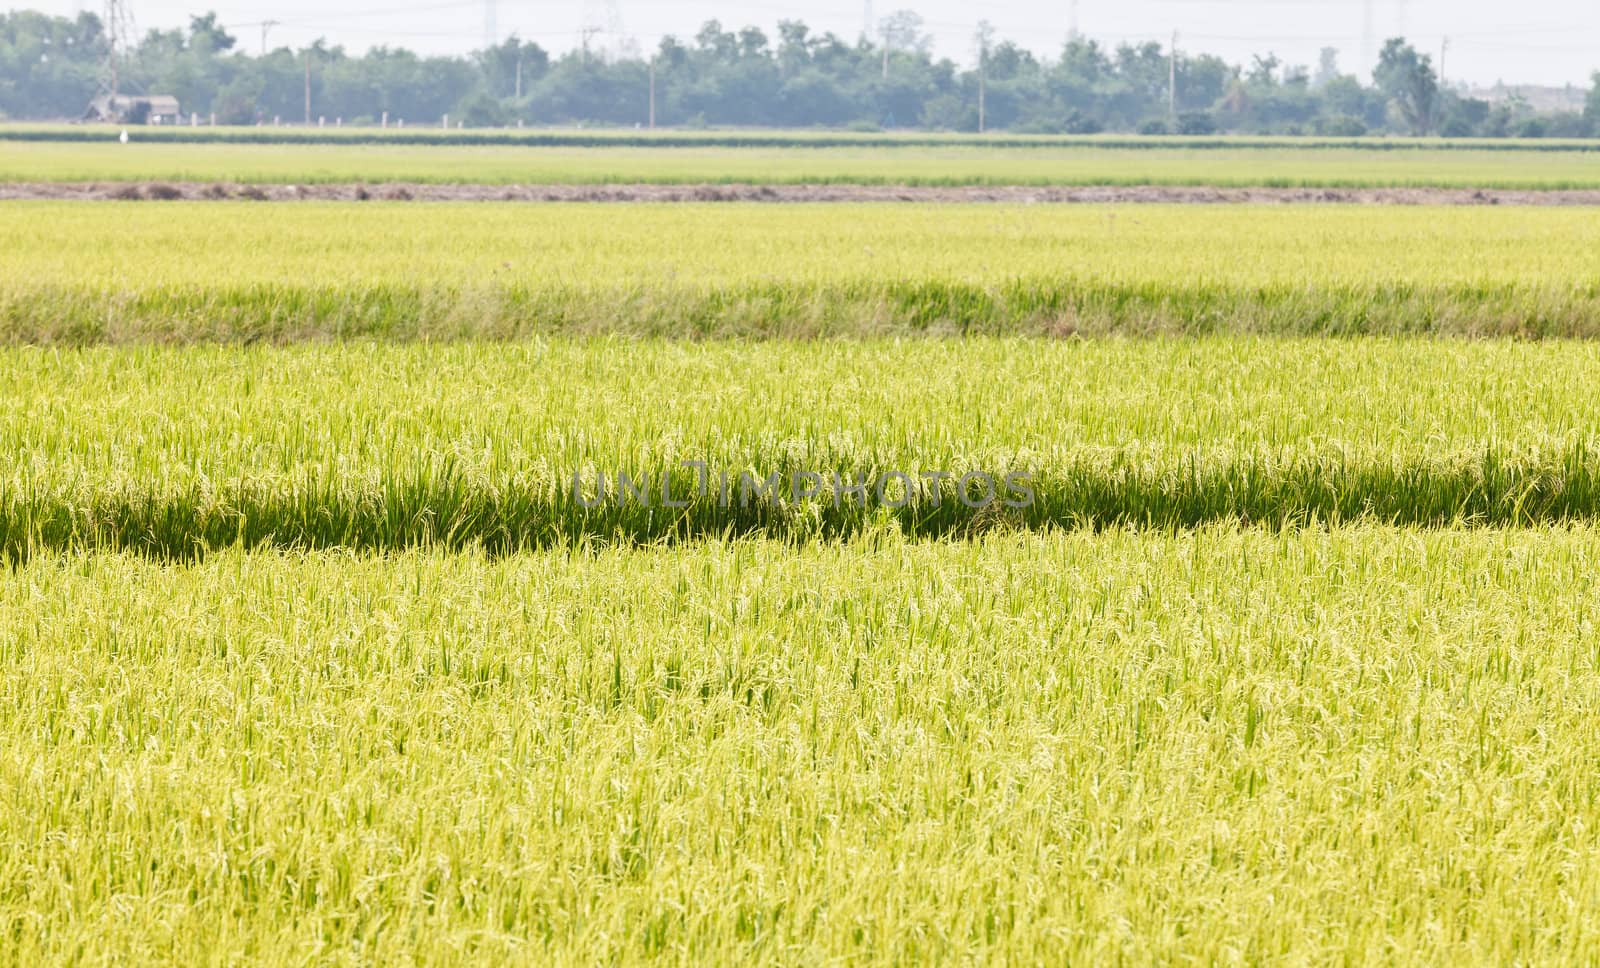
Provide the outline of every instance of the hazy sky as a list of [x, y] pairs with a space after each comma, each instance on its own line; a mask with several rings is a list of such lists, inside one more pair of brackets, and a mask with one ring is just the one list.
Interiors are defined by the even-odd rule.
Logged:
[[[1487, 85], [1498, 81], [1588, 86], [1590, 74], [1600, 67], [1600, 7], [1595, 0], [1211, 0], [921, 0], [873, 0], [875, 19], [904, 7], [924, 16], [939, 53], [965, 63], [973, 61], [972, 35], [977, 20], [988, 19], [1000, 34], [1045, 55], [1058, 51], [1075, 19], [1082, 34], [1109, 43], [1159, 39], [1164, 45], [1176, 29], [1182, 49], [1217, 53], [1234, 62], [1245, 62], [1251, 53], [1271, 51], [1290, 64], [1314, 64], [1321, 46], [1339, 47], [1343, 69], [1368, 73], [1372, 54], [1365, 44], [1367, 11], [1371, 9], [1371, 37], [1405, 35], [1436, 59], [1447, 36], [1446, 79]], [[337, 5], [316, 0], [129, 0], [138, 30], [184, 24], [189, 13], [214, 9], [252, 51], [260, 47], [262, 20], [282, 21], [268, 35], [269, 45], [299, 45], [322, 36], [355, 52], [382, 43], [440, 54], [481, 47], [485, 33], [485, 0], [359, 0]], [[864, 22], [863, 3], [850, 0], [764, 0], [754, 3], [672, 0], [496, 0], [498, 35], [515, 32], [555, 51], [577, 46], [585, 24], [606, 24], [614, 7], [627, 34], [649, 48], [664, 34], [692, 35], [703, 21], [716, 17], [727, 27], [755, 24], [770, 30], [781, 19], [792, 18], [855, 39]], [[12, 0], [12, 4], [63, 14], [100, 7], [97, 3]]]

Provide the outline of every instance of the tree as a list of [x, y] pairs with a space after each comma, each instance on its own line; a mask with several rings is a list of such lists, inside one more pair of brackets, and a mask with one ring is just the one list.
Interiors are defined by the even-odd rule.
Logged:
[[1433, 131], [1439, 94], [1438, 80], [1428, 56], [1421, 55], [1402, 38], [1393, 38], [1386, 42], [1373, 75], [1376, 86], [1387, 98], [1411, 134], [1420, 136]]
[[714, 19], [705, 22], [696, 36], [696, 47], [699, 52], [722, 61], [731, 61], [737, 58], [739, 51], [738, 37], [732, 33], [723, 30], [720, 21]]
[[[1213, 55], [1203, 54], [1193, 57], [1183, 57], [1177, 65], [1177, 99], [1180, 112], [1208, 113], [1224, 95], [1234, 75], [1233, 70], [1221, 59]], [[1207, 132], [1187, 132], [1192, 133], [1211, 133]]]
[[1277, 84], [1277, 73], [1283, 62], [1274, 54], [1269, 52], [1266, 56], [1254, 55], [1252, 65], [1247, 75], [1247, 80], [1250, 84], [1260, 87], [1270, 87]]
[[781, 72], [786, 76], [793, 75], [810, 64], [812, 59], [811, 42], [808, 26], [802, 22], [791, 20], [783, 20], [778, 23], [779, 41], [777, 55]]
[[1445, 137], [1469, 137], [1481, 134], [1490, 116], [1492, 106], [1484, 100], [1460, 96], [1448, 91], [1442, 93], [1439, 114], [1439, 133]]
[[1592, 80], [1593, 85], [1587, 97], [1585, 109], [1583, 115], [1591, 136], [1600, 136], [1600, 70], [1593, 74]]
[[550, 61], [548, 53], [537, 44], [522, 41], [514, 34], [500, 44], [477, 52], [473, 56], [483, 74], [485, 88], [491, 96], [502, 99], [513, 98], [528, 91], [548, 70]]
[[1340, 76], [1338, 62], [1339, 52], [1336, 48], [1325, 47], [1320, 50], [1318, 67], [1312, 79], [1312, 85], [1318, 89], [1324, 88], [1332, 81]]
[[805, 126], [822, 125], [837, 126], [859, 120], [859, 105], [835, 78], [812, 68], [804, 68], [785, 80], [780, 93], [782, 115], [787, 123]]
[[477, 128], [503, 126], [507, 119], [507, 113], [501, 101], [480, 90], [462, 99], [451, 112], [452, 120], [457, 120], [466, 127]]
[[755, 27], [746, 27], [739, 32], [739, 55], [745, 59], [753, 59], [766, 57], [769, 52], [769, 40], [763, 31]]
[[190, 16], [190, 47], [197, 51], [216, 53], [233, 50], [237, 39], [230, 35], [217, 22], [217, 14], [213, 11], [201, 16]]
[[16, 118], [41, 117], [78, 117], [94, 93], [98, 60], [104, 45], [103, 32], [98, 17], [89, 13], [78, 14], [75, 19], [57, 18], [30, 11], [0, 13], [0, 113]]
[[[1372, 86], [1338, 70], [1336, 51], [1326, 48], [1313, 71], [1287, 64], [1269, 53], [1241, 66], [1201, 52], [1177, 60], [1175, 126], [1168, 114], [1167, 92], [1174, 65], [1170, 52], [1154, 42], [1109, 48], [1075, 37], [1054, 58], [1040, 59], [1027, 42], [997, 36], [985, 24], [966, 66], [934, 57], [921, 17], [901, 9], [883, 20], [881, 42], [814, 33], [800, 20], [781, 21], [775, 34], [711, 21], [686, 42], [667, 35], [647, 58], [617, 47], [605, 58], [576, 50], [555, 59], [539, 46], [513, 37], [466, 57], [421, 57], [407, 50], [378, 47], [355, 57], [321, 43], [308, 52], [282, 48], [256, 56], [226, 31], [213, 12], [192, 16], [185, 28], [148, 31], [121, 68], [125, 90], [176, 95], [185, 110], [230, 124], [302, 118], [308, 59], [315, 115], [371, 125], [387, 112], [390, 122], [436, 123], [442, 113], [469, 124], [494, 125], [519, 118], [539, 122], [640, 124], [649, 118], [652, 89], [657, 123], [672, 125], [846, 126], [864, 124], [973, 130], [982, 127], [1039, 133], [1158, 130], [1357, 135], [1382, 129], [1499, 137], [1600, 135], [1600, 73], [1584, 113], [1547, 113], [1515, 100], [1496, 107], [1441, 89], [1431, 63], [1400, 39], [1387, 43]], [[64, 18], [26, 11], [0, 14], [0, 114], [21, 119], [77, 119], [94, 92], [105, 31], [93, 13]]]
[[974, 105], [957, 96], [948, 94], [936, 97], [927, 103], [920, 120], [924, 126], [940, 130], [961, 131], [975, 131], [978, 125], [977, 112]]
[[883, 43], [892, 52], [909, 52], [926, 55], [931, 48], [932, 38], [923, 31], [924, 21], [920, 15], [911, 10], [898, 10], [882, 20], [880, 27]]
[[1133, 130], [1155, 116], [1165, 118], [1167, 91], [1171, 68], [1168, 52], [1157, 43], [1149, 42], [1138, 45], [1122, 45], [1116, 51], [1112, 63], [1113, 75], [1097, 86], [1100, 114], [1106, 126]]

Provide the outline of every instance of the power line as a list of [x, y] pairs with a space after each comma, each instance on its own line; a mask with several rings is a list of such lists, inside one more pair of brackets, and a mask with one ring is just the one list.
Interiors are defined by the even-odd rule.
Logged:
[[636, 52], [636, 46], [625, 32], [619, 0], [587, 0], [583, 5], [584, 11], [581, 32], [584, 50], [588, 51], [590, 40], [596, 36], [608, 37], [607, 49], [601, 53], [609, 57], [624, 57]]
[[[245, 23], [230, 22], [221, 26], [231, 29], [252, 28], [262, 26], [289, 26], [300, 27], [379, 17], [396, 17], [412, 13], [421, 13], [475, 6], [479, 6], [480, 0], [449, 0], [445, 2], [396, 7], [392, 6], [358, 11], [335, 11], [319, 14], [311, 20], [302, 19], [284, 20], [274, 19]], [[383, 33], [382, 29], [373, 30], [363, 29], [362, 33]]]

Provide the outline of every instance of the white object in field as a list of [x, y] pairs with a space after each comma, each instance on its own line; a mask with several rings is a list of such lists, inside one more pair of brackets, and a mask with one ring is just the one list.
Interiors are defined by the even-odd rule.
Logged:
[[125, 144], [129, 143], [129, 135], [127, 130], [123, 129], [120, 134], [119, 139], [120, 143]]

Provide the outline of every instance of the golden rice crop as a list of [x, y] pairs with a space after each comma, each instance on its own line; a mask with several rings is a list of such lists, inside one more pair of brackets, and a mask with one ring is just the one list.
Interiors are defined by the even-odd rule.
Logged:
[[[0, 963], [883, 963], [1593, 962], [1600, 957], [1593, 606], [1600, 561], [1600, 343], [1417, 338], [1398, 334], [1594, 336], [1600, 313], [1596, 222], [1583, 211], [1483, 209], [324, 205], [7, 204], [0, 231], [0, 746]], [[713, 498], [590, 505], [580, 483], [607, 472], [690, 490], [697, 465], [737, 473], [1026, 472], [1036, 501], [975, 510], [946, 491], [897, 507], [781, 495], [732, 510]], [[1082, 333], [1189, 334], [1184, 339], [1069, 338]]]
[[47, 182], [161, 181], [313, 184], [355, 182], [518, 184], [668, 184], [1147, 185], [1322, 187], [1455, 187], [1525, 189], [1600, 188], [1591, 144], [1511, 142], [1445, 146], [1437, 142], [1322, 146], [1290, 142], [1175, 144], [1163, 141], [1001, 138], [988, 140], [876, 138], [869, 145], [852, 145], [864, 139], [825, 135], [826, 146], [781, 136], [769, 144], [718, 144], [715, 132], [692, 137], [688, 143], [663, 147], [659, 136], [628, 145], [614, 135], [593, 132], [556, 137], [597, 144], [522, 145], [515, 142], [539, 136], [509, 134], [510, 145], [482, 144], [482, 135], [467, 135], [456, 145], [442, 132], [422, 132], [426, 144], [344, 144], [329, 130], [330, 144], [169, 143], [167, 132], [136, 132], [134, 144], [119, 145], [108, 131], [85, 143], [0, 141], [0, 181]]
[[195, 203], [12, 204], [0, 226], [0, 337], [11, 342], [186, 341], [370, 336], [384, 339], [498, 337], [567, 332], [756, 337], [936, 333], [1252, 332], [1314, 334], [1426, 333], [1590, 336], [1600, 330], [1600, 225], [1587, 210], [1281, 206], [1209, 207], [1076, 207], [831, 205], [419, 205]]
[[510, 557], [223, 554], [186, 568], [109, 555], [36, 559], [0, 587], [0, 962], [632, 963], [1199, 962], [1586, 963], [1600, 952], [1596, 707], [1600, 676], [1592, 631], [1600, 534], [1584, 529], [1462, 533], [1367, 529], [1008, 537], [950, 544], [879, 539], [797, 548], [758, 542]]

